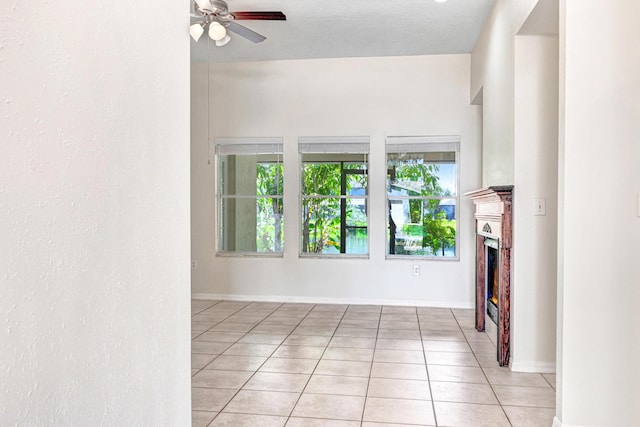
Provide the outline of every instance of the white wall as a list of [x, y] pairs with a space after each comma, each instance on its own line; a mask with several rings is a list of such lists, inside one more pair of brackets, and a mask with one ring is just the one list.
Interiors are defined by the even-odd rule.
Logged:
[[[214, 178], [213, 156], [208, 152], [206, 115], [207, 103], [207, 64], [194, 64], [192, 74], [192, 257], [198, 261], [198, 269], [193, 271], [193, 294], [221, 294], [255, 298], [342, 299], [353, 301], [375, 301], [418, 302], [435, 305], [472, 306], [474, 267], [473, 213], [470, 201], [462, 197], [459, 221], [460, 261], [423, 261], [385, 260], [386, 229], [385, 188], [386, 166], [384, 144], [386, 135], [461, 135], [460, 170], [461, 193], [480, 187], [480, 108], [469, 104], [469, 55], [339, 59], [217, 64], [211, 64], [211, 140], [217, 136], [280, 136], [284, 137], [285, 185], [285, 253], [283, 258], [243, 258], [215, 257]], [[299, 259], [299, 186], [297, 140], [298, 136], [362, 136], [371, 137], [370, 174], [370, 259]], [[421, 276], [415, 277], [411, 274], [414, 263], [421, 266]]]
[[558, 418], [564, 426], [634, 426], [640, 419], [640, 373], [638, 362], [640, 358], [640, 262], [640, 217], [638, 195], [640, 190], [640, 54], [638, 18], [640, 14], [640, 4], [635, 0], [624, 0], [611, 4], [593, 0], [561, 1], [561, 67], [566, 78], [561, 86], [564, 109], [564, 126], [560, 129], [564, 155], [560, 160], [564, 176], [561, 242], [563, 264], [560, 293], [563, 303], [558, 319], [563, 329], [561, 355], [563, 362], [559, 383]]
[[[513, 238], [514, 244], [513, 271], [512, 313], [513, 335], [511, 368], [516, 371], [555, 372], [556, 358], [555, 332], [556, 328], [557, 223], [558, 135], [558, 38], [546, 36], [517, 36], [515, 42], [515, 99], [514, 192], [513, 217], [514, 221]], [[545, 215], [537, 215], [534, 211], [534, 199], [544, 199], [546, 207]]]
[[0, 425], [189, 425], [190, 415], [189, 307], [189, 93], [189, 51], [187, 10], [182, 2], [144, 1], [83, 5], [69, 1], [27, 3], [8, 0], [0, 4], [0, 127], [2, 154], [0, 158], [0, 290], [0, 378]]

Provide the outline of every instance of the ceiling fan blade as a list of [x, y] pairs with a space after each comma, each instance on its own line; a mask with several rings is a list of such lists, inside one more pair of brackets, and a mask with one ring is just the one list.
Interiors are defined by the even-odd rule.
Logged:
[[265, 40], [267, 38], [259, 34], [248, 28], [236, 23], [232, 21], [230, 21], [224, 25], [228, 28], [227, 29], [255, 43], [259, 43]]
[[258, 11], [254, 12], [230, 12], [235, 18], [237, 20], [286, 20], [286, 17], [283, 12], [279, 11]]

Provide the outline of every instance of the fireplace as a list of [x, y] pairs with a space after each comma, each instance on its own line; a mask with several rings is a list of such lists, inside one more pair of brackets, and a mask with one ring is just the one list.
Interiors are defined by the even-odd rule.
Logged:
[[481, 332], [485, 330], [485, 323], [487, 318], [496, 325], [493, 329], [497, 329], [497, 360], [501, 366], [508, 366], [510, 356], [510, 300], [511, 278], [512, 196], [513, 186], [501, 186], [485, 188], [464, 194], [471, 198], [475, 205], [476, 236], [476, 329]]
[[484, 238], [485, 254], [485, 260], [486, 270], [485, 278], [486, 300], [486, 314], [497, 326], [498, 322], [499, 271], [498, 256], [499, 245], [498, 240], [490, 238]]

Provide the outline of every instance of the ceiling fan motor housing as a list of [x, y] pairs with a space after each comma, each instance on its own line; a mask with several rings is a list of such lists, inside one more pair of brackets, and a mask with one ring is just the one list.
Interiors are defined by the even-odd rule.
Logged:
[[222, 0], [206, 0], [200, 3], [208, 3], [208, 4], [200, 6], [197, 1], [195, 4], [195, 9], [204, 15], [212, 15], [220, 17], [225, 17], [229, 16], [228, 7], [227, 3]]

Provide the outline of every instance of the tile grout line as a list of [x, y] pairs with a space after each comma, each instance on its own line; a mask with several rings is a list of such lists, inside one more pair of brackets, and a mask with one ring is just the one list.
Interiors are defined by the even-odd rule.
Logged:
[[360, 422], [361, 427], [364, 422], [364, 418], [366, 406], [368, 398], [368, 394], [371, 380], [372, 370], [376, 352], [381, 321], [381, 318], [384, 307], [382, 304], [378, 318], [378, 323], [374, 345], [367, 383], [367, 385], [364, 398], [365, 398], [362, 411]]
[[[544, 376], [546, 375], [541, 373], [541, 375], [543, 378], [549, 385], [554, 391], [554, 393], [558, 393], [556, 391], [555, 385], [551, 384], [551, 382]], [[555, 375], [554, 373], [553, 375]]]
[[[193, 340], [199, 337], [203, 334], [210, 331], [213, 328], [225, 321], [229, 318], [233, 316], [251, 304], [251, 303], [245, 305], [212, 326], [197, 336], [192, 338], [191, 342], [193, 345]], [[207, 363], [194, 374], [193, 372], [191, 376], [193, 382], [193, 377], [198, 374], [202, 371], [209, 365], [215, 361], [218, 357], [222, 355], [222, 353], [220, 353], [212, 356], [215, 356], [212, 360]], [[238, 341], [244, 337], [244, 335], [237, 340], [229, 345], [223, 352], [225, 351]], [[223, 299], [216, 304], [208, 308], [210, 308], [224, 301]], [[228, 344], [225, 341], [224, 344]], [[205, 352], [201, 354], [206, 354]], [[192, 353], [193, 356], [193, 350]]]
[[[499, 405], [502, 412], [505, 416], [510, 426], [514, 426], [513, 425], [496, 393], [492, 383], [490, 382], [488, 377], [482, 365], [478, 359], [477, 355], [470, 343], [466, 335], [462, 331], [465, 341], [470, 348], [472, 352], [473, 356], [477, 363], [491, 390]], [[463, 330], [458, 319], [453, 310], [452, 313], [461, 331]]]
[[[249, 302], [249, 303], [242, 307], [238, 309], [220, 321], [216, 323], [206, 330], [191, 339], [191, 343], [193, 343], [193, 340], [197, 338], [214, 327], [225, 321], [225, 320], [241, 311], [253, 302]], [[207, 366], [217, 359], [222, 353], [220, 353], [213, 358], [210, 362], [206, 364], [195, 373], [191, 375], [191, 382], [193, 382], [193, 377], [202, 371]], [[219, 301], [195, 314], [196, 315], [201, 313], [225, 301], [226, 300], [219, 300]], [[207, 426], [210, 426], [220, 413], [222, 411], [206, 411], [209, 412], [215, 412], [216, 414], [207, 424]], [[237, 342], [240, 339], [242, 339], [242, 337], [235, 341]], [[191, 385], [191, 389], [193, 390], [193, 385]], [[193, 414], [193, 407], [191, 411]], [[278, 308], [283, 304], [281, 303]]]
[[[328, 348], [331, 341], [334, 337], [337, 330], [339, 328], [342, 321], [350, 306], [351, 305], [347, 305], [347, 307], [344, 311], [338, 323], [329, 339], [329, 340], [325, 346], [323, 351], [315, 365], [308, 379], [291, 409], [287, 417], [284, 426], [288, 423], [296, 407], [305, 391], [319, 364]], [[315, 304], [313, 308], [308, 312], [310, 313], [318, 304]], [[307, 314], [305, 318], [309, 315]]]
[[[417, 306], [416, 308], [416, 315], [418, 319], [418, 328], [420, 336], [420, 341], [422, 348], [423, 360], [424, 360], [427, 377], [427, 381], [429, 389], [430, 397], [432, 408], [435, 426], [438, 426], [437, 416], [436, 414], [434, 398], [432, 389], [431, 384], [431, 380], [430, 378], [428, 365], [426, 357], [426, 350], [424, 344], [424, 339], [422, 333], [422, 328], [420, 322], [420, 316], [418, 315]], [[455, 317], [452, 311], [451, 314]]]
[[[224, 318], [196, 336], [191, 338], [191, 348], [194, 340], [201, 336], [205, 333], [210, 331], [211, 329], [215, 327], [246, 307], [246, 306], [251, 304], [250, 303], [237, 310], [233, 313]], [[212, 356], [216, 356], [201, 368], [198, 368], [196, 373], [191, 372], [191, 378], [200, 373], [207, 366], [218, 358], [222, 353]], [[200, 314], [204, 311], [209, 309], [225, 301], [220, 299], [219, 301], [192, 316], [192, 319], [196, 315]], [[193, 350], [191, 350], [191, 356], [193, 356]], [[198, 353], [196, 354], [202, 354]], [[202, 353], [203, 354], [207, 353]]]
[[[221, 408], [210, 422], [210, 424], [219, 416], [226, 407], [246, 384], [258, 371], [271, 356], [270, 354], [265, 360], [258, 368], [242, 385], [233, 395], [225, 405]], [[245, 337], [256, 327], [262, 323], [261, 321], [230, 345], [225, 351]], [[254, 302], [250, 302], [250, 303], [244, 306], [229, 316], [226, 317], [223, 321], [236, 314]], [[266, 319], [283, 306], [286, 303], [281, 303], [277, 308], [273, 309], [271, 313], [264, 318]], [[209, 364], [205, 365], [205, 367], [214, 361], [220, 356], [225, 352], [223, 352], [215, 357]], [[278, 345], [271, 354], [275, 352], [279, 346]], [[204, 369], [204, 367], [198, 371], [198, 373]]]
[[[263, 367], [265, 363], [271, 359], [273, 355], [284, 343], [293, 333], [298, 326], [305, 320], [317, 305], [318, 304], [314, 304], [313, 306], [297, 324], [295, 324], [292, 330], [274, 350], [269, 355], [266, 359], [252, 374], [242, 385], [231, 398], [222, 408], [218, 413], [214, 419], [221, 413], [243, 388], [259, 371]], [[288, 421], [292, 412], [300, 398], [305, 388], [301, 391], [299, 396], [291, 411], [285, 422], [285, 426]], [[268, 317], [272, 315], [276, 311], [287, 303], [282, 303], [279, 307], [272, 312]], [[275, 415], [257, 414], [247, 414], [248, 415], [256, 415], [271, 416]], [[249, 334], [255, 327], [254, 327], [244, 335], [241, 339], [245, 336]], [[278, 415], [278, 417], [284, 417], [284, 415], [282, 416]], [[310, 374], [310, 378], [314, 374]], [[307, 380], [307, 384], [308, 382], [310, 380]], [[261, 323], [260, 322], [256, 327]], [[306, 383], [305, 386], [306, 388]]]
[[[290, 333], [285, 337], [281, 343], [277, 345], [275, 349], [266, 357], [266, 359], [251, 375], [234, 394], [231, 398], [218, 412], [214, 418], [211, 422], [213, 422], [223, 411], [228, 405], [237, 395], [243, 388], [255, 375], [266, 362], [271, 359], [273, 355], [284, 343], [293, 333], [298, 326], [305, 320], [317, 305], [318, 304], [314, 304], [308, 312], [300, 320], [297, 324], [293, 325], [294, 327]], [[233, 344], [238, 343], [241, 339], [248, 335], [256, 327], [262, 323], [262, 321], [248, 331], [240, 338]], [[284, 305], [287, 303], [281, 303], [279, 307], [273, 310], [271, 314], [265, 317], [265, 319], [269, 317]], [[291, 411], [292, 412], [299, 400], [304, 390], [303, 388]], [[273, 416], [275, 415], [257, 414], [247, 414], [245, 415], [258, 415]], [[284, 423], [288, 422], [291, 412]], [[307, 379], [307, 385], [313, 373], [313, 370], [308, 381]], [[328, 345], [328, 343], [325, 347], [325, 352]], [[318, 360], [316, 367], [319, 362]], [[300, 336], [305, 336], [304, 334]], [[332, 334], [331, 338], [334, 336]], [[306, 383], [305, 386], [306, 389]]]
[[[238, 309], [234, 312], [223, 318], [222, 320], [215, 322], [215, 324], [211, 326], [194, 337], [191, 338], [191, 342], [204, 334], [204, 333], [208, 332], [212, 332], [211, 329], [217, 326], [221, 323], [225, 321], [239, 312], [251, 304], [251, 302], [246, 305]], [[221, 300], [209, 307], [191, 316], [192, 318], [197, 315], [201, 314], [205, 311], [216, 306], [225, 301], [226, 300]]]
[[195, 313], [192, 313], [191, 316], [192, 317], [196, 315], [200, 314], [206, 310], [207, 310], [213, 307], [223, 301], [224, 300], [215, 300], [217, 301], [211, 304], [211, 305], [206, 307], [199, 311]]

